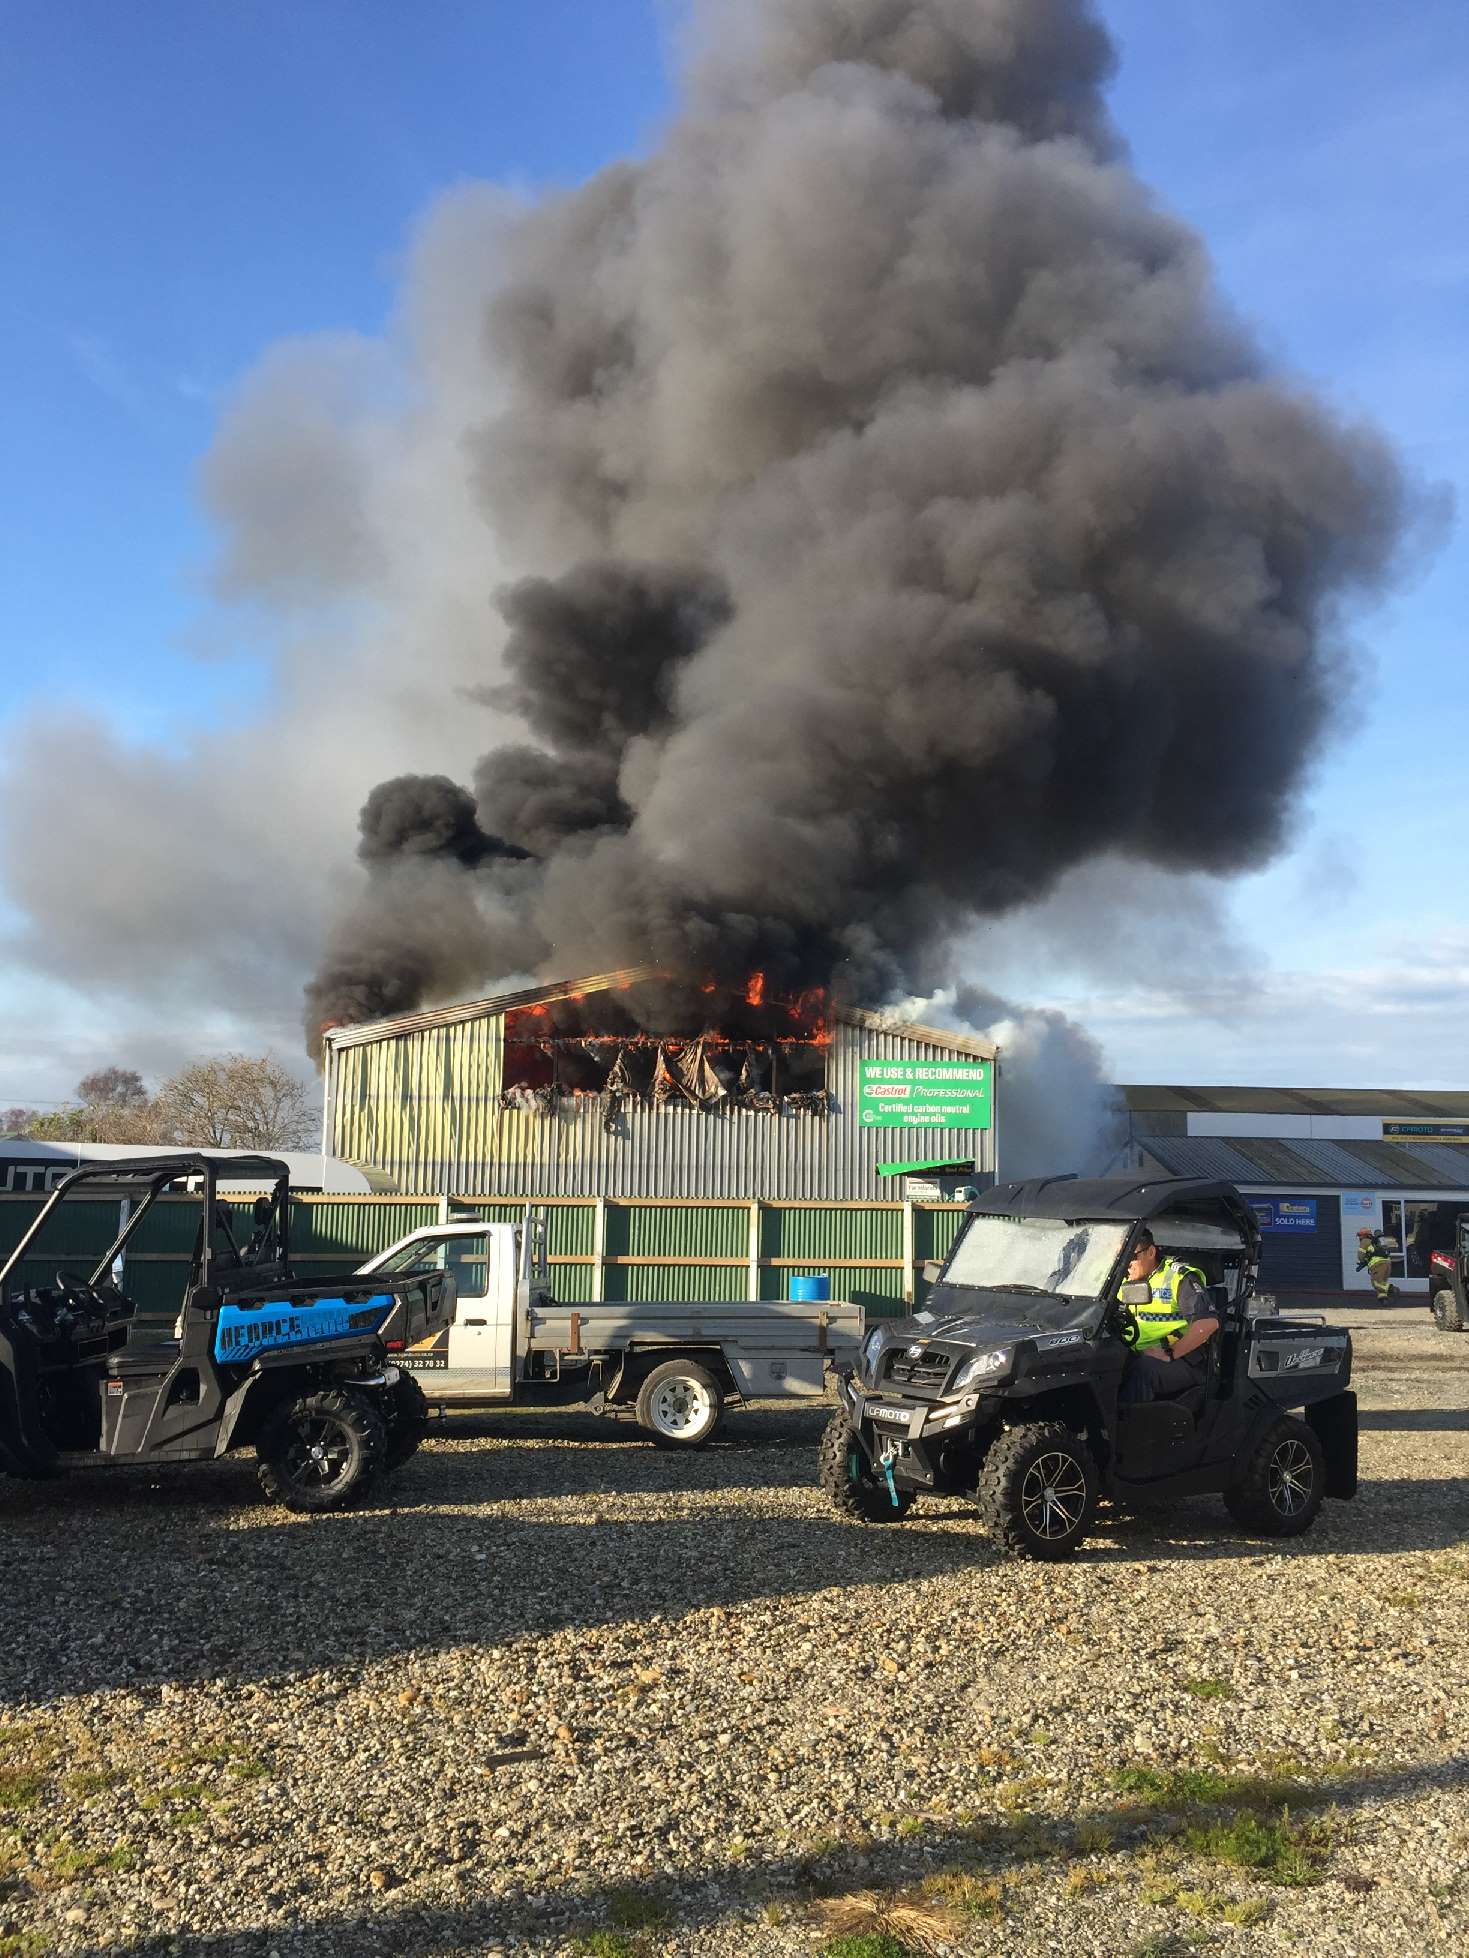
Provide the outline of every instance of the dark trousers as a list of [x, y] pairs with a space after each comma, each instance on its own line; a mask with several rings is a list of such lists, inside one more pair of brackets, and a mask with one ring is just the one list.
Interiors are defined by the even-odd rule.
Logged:
[[1119, 1394], [1121, 1404], [1137, 1404], [1175, 1398], [1202, 1384], [1204, 1373], [1188, 1359], [1172, 1360], [1147, 1352], [1129, 1354]]

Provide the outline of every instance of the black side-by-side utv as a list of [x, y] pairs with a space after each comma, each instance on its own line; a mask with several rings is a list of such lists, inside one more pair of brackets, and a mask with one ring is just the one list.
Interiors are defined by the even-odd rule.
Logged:
[[[1088, 1532], [1099, 1499], [1149, 1507], [1201, 1493], [1221, 1493], [1234, 1518], [1256, 1533], [1290, 1537], [1310, 1528], [1324, 1497], [1351, 1498], [1357, 1487], [1357, 1417], [1350, 1335], [1313, 1318], [1284, 1318], [1256, 1288], [1261, 1237], [1254, 1213], [1232, 1185], [1215, 1181], [1049, 1179], [996, 1186], [974, 1202], [922, 1312], [873, 1327], [864, 1341], [860, 1368], [839, 1381], [840, 1407], [820, 1443], [819, 1478], [840, 1513], [869, 1523], [900, 1521], [921, 1493], [975, 1495], [982, 1519], [1007, 1554], [1057, 1560], [1074, 1554]], [[1123, 1287], [1134, 1245], [1145, 1227], [1161, 1249], [1202, 1272], [1220, 1329], [1202, 1349], [1202, 1379], [1178, 1398], [1129, 1404], [1119, 1395], [1148, 1287]]]
[[[362, 1494], [378, 1474], [407, 1460], [423, 1438], [428, 1412], [419, 1385], [390, 1358], [448, 1324], [454, 1310], [454, 1280], [446, 1273], [327, 1277], [303, 1283], [289, 1264], [290, 1190], [287, 1166], [268, 1156], [213, 1156], [193, 1152], [84, 1165], [62, 1179], [0, 1269], [0, 1470], [21, 1478], [49, 1477], [69, 1468], [209, 1460], [253, 1446], [265, 1495], [299, 1511], [337, 1510]], [[196, 1189], [202, 1201], [182, 1307], [171, 1338], [137, 1324], [137, 1306], [115, 1280], [146, 1219], [165, 1192]], [[117, 1200], [118, 1232], [83, 1274], [56, 1268], [37, 1248], [69, 1201]], [[223, 1182], [271, 1192], [255, 1199], [248, 1232], [218, 1189]], [[21, 1283], [27, 1263], [36, 1282]]]

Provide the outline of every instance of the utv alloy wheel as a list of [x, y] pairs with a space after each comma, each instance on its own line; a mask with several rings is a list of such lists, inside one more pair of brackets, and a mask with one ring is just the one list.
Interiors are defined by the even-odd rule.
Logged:
[[1284, 1519], [1292, 1519], [1308, 1504], [1314, 1488], [1315, 1478], [1310, 1453], [1296, 1440], [1292, 1438], [1281, 1442], [1271, 1457], [1268, 1473], [1269, 1496], [1273, 1508]]
[[1325, 1494], [1325, 1459], [1319, 1439], [1305, 1421], [1285, 1417], [1265, 1434], [1253, 1451], [1239, 1479], [1225, 1493], [1225, 1503], [1234, 1519], [1254, 1534], [1287, 1537], [1303, 1534], [1314, 1522]]
[[1052, 1452], [1040, 1457], [1026, 1472], [1020, 1486], [1020, 1503], [1027, 1523], [1036, 1536], [1050, 1540], [1059, 1540], [1073, 1534], [1085, 1515], [1088, 1491], [1085, 1477], [1079, 1465], [1069, 1453]]
[[363, 1493], [381, 1466], [386, 1452], [386, 1433], [381, 1416], [362, 1396], [345, 1390], [326, 1390], [306, 1395], [282, 1409], [269, 1424], [259, 1443], [259, 1482], [265, 1496], [297, 1512], [318, 1513], [341, 1509]]
[[1036, 1422], [1009, 1428], [991, 1445], [981, 1468], [977, 1490], [978, 1510], [989, 1532], [1006, 1556], [1057, 1562], [1073, 1555], [1083, 1542], [1096, 1505], [1098, 1490], [1097, 1472], [1085, 1441], [1060, 1422]]
[[822, 1435], [818, 1453], [818, 1480], [836, 1511], [849, 1520], [875, 1524], [899, 1522], [907, 1516], [915, 1501], [915, 1491], [900, 1487], [890, 1490], [886, 1479], [872, 1468], [843, 1411], [833, 1415]]

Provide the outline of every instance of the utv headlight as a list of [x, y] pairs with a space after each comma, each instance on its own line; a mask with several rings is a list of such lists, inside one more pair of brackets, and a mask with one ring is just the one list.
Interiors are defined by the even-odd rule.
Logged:
[[875, 1382], [877, 1362], [884, 1342], [884, 1335], [881, 1327], [870, 1332], [864, 1342], [862, 1349], [862, 1368], [864, 1379], [870, 1382]]
[[974, 1356], [963, 1364], [949, 1386], [948, 1394], [958, 1393], [982, 1380], [996, 1378], [1009, 1370], [1012, 1358], [1012, 1350], [1005, 1348]]

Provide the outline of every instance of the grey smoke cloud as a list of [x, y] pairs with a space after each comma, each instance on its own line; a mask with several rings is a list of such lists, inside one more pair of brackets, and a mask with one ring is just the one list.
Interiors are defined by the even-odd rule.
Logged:
[[[1342, 682], [1341, 606], [1389, 574], [1413, 501], [1384, 443], [1277, 376], [1214, 290], [1204, 248], [1130, 173], [1102, 98], [1113, 52], [1088, 0], [745, 0], [702, 9], [682, 105], [654, 154], [509, 220], [484, 325], [501, 399], [471, 431], [476, 487], [497, 538], [534, 577], [506, 594], [509, 677], [484, 685], [546, 744], [479, 764], [480, 824], [536, 850], [537, 864], [488, 936], [487, 965], [523, 968], [532, 942], [563, 972], [657, 959], [696, 971], [766, 968], [775, 983], [823, 980], [870, 999], [941, 984], [956, 936], [1045, 897], [1067, 873], [1099, 856], [1216, 875], [1259, 865], [1281, 846]], [[336, 929], [331, 961], [360, 1002], [379, 934], [374, 890]], [[337, 1017], [346, 1005], [318, 984], [307, 1016]], [[563, 771], [562, 815], [535, 820]]]
[[[537, 203], [471, 184], [442, 197], [420, 229], [385, 343], [332, 335], [272, 351], [224, 416], [201, 486], [223, 536], [214, 588], [274, 635], [268, 706], [260, 718], [145, 747], [69, 714], [27, 723], [1, 758], [8, 806], [37, 814], [0, 835], [6, 956], [151, 1020], [274, 1027], [299, 1013], [301, 972], [318, 967], [306, 1019], [365, 1017], [540, 970], [558, 975], [644, 961], [824, 979], [870, 1001], [950, 980], [954, 938], [1016, 927], [1038, 901], [1147, 874], [1253, 866], [1278, 846], [1343, 686], [1342, 611], [1387, 576], [1413, 504], [1385, 447], [1270, 369], [1214, 289], [1204, 248], [1130, 173], [1103, 95], [1113, 56], [1093, 8], [1079, 0], [736, 0], [699, 6], [682, 103], [652, 155]], [[447, 780], [455, 815], [412, 821], [389, 803], [353, 834], [376, 783]]]
[[955, 992], [951, 1011], [938, 1016], [985, 1032], [1000, 1049], [1003, 1080], [1001, 1127], [997, 1138], [1000, 1177], [1007, 1180], [1055, 1173], [1096, 1174], [1104, 1169], [1126, 1135], [1103, 1049], [1090, 1032], [1058, 1009], [1021, 1006], [981, 987], [962, 983]]

